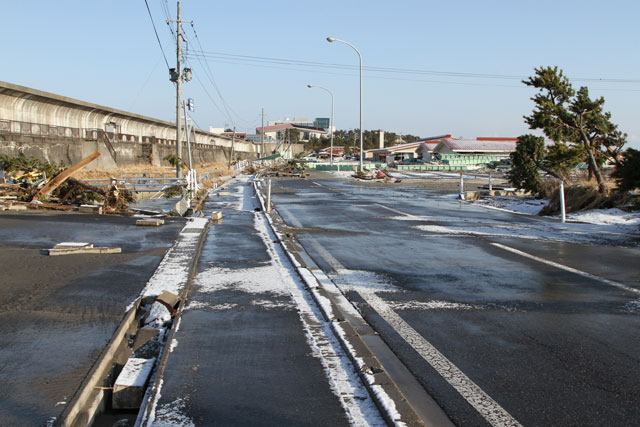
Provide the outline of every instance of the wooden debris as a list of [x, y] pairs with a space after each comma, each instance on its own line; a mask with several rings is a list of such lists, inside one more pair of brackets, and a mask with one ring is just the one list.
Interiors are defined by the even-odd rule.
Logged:
[[103, 254], [122, 253], [121, 248], [116, 248], [98, 247], [88, 248], [83, 247], [79, 248], [67, 248], [55, 249], [55, 248], [47, 250], [49, 256], [65, 255], [72, 254]]
[[97, 158], [101, 154], [97, 151], [90, 155], [73, 165], [61, 172], [57, 175], [40, 189], [33, 198], [32, 200], [40, 200], [48, 195], [64, 182], [68, 178], [72, 175]]
[[164, 225], [164, 220], [162, 219], [155, 219], [150, 218], [146, 219], [139, 219], [136, 221], [136, 225], [139, 226], [160, 226]]
[[222, 197], [227, 196], [232, 196], [232, 193], [228, 192], [217, 192], [218, 196]]
[[220, 211], [213, 211], [211, 214], [211, 219], [216, 220], [221, 220], [222, 218], [222, 212]]

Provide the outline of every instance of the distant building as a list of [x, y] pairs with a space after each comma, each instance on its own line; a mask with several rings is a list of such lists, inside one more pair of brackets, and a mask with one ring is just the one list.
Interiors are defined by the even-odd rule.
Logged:
[[292, 129], [298, 132], [298, 140], [304, 142], [309, 141], [311, 137], [320, 138], [325, 138], [329, 136], [324, 129], [311, 126], [306, 126], [288, 123], [279, 124], [256, 128], [256, 134], [264, 134], [265, 138], [271, 138], [277, 140], [283, 140], [286, 130]]
[[332, 129], [330, 129], [330, 118], [316, 118], [312, 121], [306, 118], [302, 117], [294, 117], [293, 119], [287, 118], [283, 120], [276, 120], [268, 121], [267, 124], [269, 126], [275, 126], [285, 124], [290, 124], [307, 127], [323, 129], [327, 132], [331, 131], [335, 132], [335, 126], [331, 126]]

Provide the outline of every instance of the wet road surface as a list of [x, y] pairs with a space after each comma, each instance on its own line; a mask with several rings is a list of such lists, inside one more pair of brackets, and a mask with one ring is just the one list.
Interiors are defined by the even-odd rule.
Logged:
[[[61, 413], [123, 318], [126, 308], [138, 295], [184, 224], [183, 219], [168, 219], [163, 227], [135, 227], [135, 218], [27, 211], [19, 214], [0, 213], [0, 263], [2, 270], [0, 285], [0, 399], [0, 426], [40, 426]], [[82, 254], [50, 257], [42, 254], [41, 250], [64, 241], [91, 242], [97, 246], [122, 247], [122, 254]]]
[[335, 379], [335, 373], [349, 370], [353, 381], [359, 381], [346, 357], [334, 354], [338, 343], [327, 338], [320, 322], [291, 267], [281, 260], [282, 255], [262, 213], [255, 210], [257, 206], [252, 187], [243, 180], [233, 180], [224, 190], [232, 195], [211, 197], [203, 209], [208, 216], [213, 209], [223, 213], [222, 223], [210, 226], [199, 261], [197, 275], [173, 342], [168, 344], [172, 350], [165, 371], [153, 421], [159, 425], [165, 423], [197, 425], [259, 425], [270, 426], [293, 425], [349, 425], [349, 421], [381, 426], [385, 425], [364, 388], [354, 390], [347, 380]]
[[[549, 219], [506, 213], [463, 203], [423, 189], [348, 184], [334, 178], [303, 180], [274, 180], [272, 199], [277, 210], [310, 257], [309, 261], [323, 269], [359, 309], [457, 425], [589, 425], [632, 426], [640, 419], [640, 282], [638, 238], [600, 233], [597, 227], [576, 229]], [[562, 270], [554, 262], [570, 268]]]

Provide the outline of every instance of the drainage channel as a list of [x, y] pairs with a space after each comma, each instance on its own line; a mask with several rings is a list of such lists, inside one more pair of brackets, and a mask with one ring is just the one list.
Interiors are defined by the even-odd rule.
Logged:
[[148, 398], [158, 386], [169, 354], [165, 344], [169, 342], [180, 324], [180, 315], [190, 292], [199, 257], [210, 221], [206, 218], [190, 218], [152, 276], [147, 283], [140, 296], [128, 309], [119, 327], [61, 416], [50, 424], [54, 426], [132, 426], [138, 424], [149, 409], [146, 404]]

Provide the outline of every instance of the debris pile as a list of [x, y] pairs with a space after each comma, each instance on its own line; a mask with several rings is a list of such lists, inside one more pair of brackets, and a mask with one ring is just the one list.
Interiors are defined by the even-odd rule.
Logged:
[[[98, 157], [99, 153], [95, 152], [70, 167], [65, 167], [63, 163], [58, 164], [46, 162], [39, 159], [22, 155], [15, 157], [0, 155], [0, 204], [2, 208], [15, 210], [28, 208], [39, 209], [73, 210], [100, 206], [106, 213], [133, 214], [129, 210], [129, 204], [135, 200], [132, 194], [128, 189], [119, 188], [115, 179], [111, 180], [111, 185], [106, 188], [96, 187], [73, 178], [72, 175]], [[92, 212], [101, 213], [96, 209], [91, 209]]]
[[286, 177], [295, 177], [306, 178], [310, 175], [305, 171], [304, 165], [303, 167], [297, 160], [289, 160], [288, 162], [271, 166], [263, 175], [269, 176]]
[[402, 181], [394, 177], [386, 170], [378, 170], [376, 169], [372, 170], [368, 170], [366, 169], [362, 171], [357, 171], [352, 177], [360, 180], [364, 180], [380, 182], [389, 183], [398, 183]]

